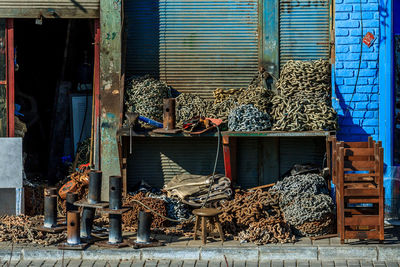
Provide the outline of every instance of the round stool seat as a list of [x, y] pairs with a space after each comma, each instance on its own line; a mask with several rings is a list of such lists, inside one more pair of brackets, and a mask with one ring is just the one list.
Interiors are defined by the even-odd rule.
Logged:
[[193, 210], [193, 214], [198, 216], [205, 217], [213, 217], [218, 215], [222, 213], [222, 211], [218, 209], [210, 208], [199, 208], [201, 209], [197, 209]]

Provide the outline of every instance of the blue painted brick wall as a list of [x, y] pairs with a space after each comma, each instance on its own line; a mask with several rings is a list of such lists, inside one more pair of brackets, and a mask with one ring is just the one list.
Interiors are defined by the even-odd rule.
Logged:
[[[368, 136], [373, 136], [374, 140], [378, 140], [379, 95], [378, 76], [378, 57], [379, 21], [378, 0], [336, 0], [335, 25], [336, 56], [333, 91], [333, 106], [339, 114], [339, 125], [340, 129], [338, 133], [339, 139], [347, 141], [362, 141], [366, 140]], [[356, 89], [354, 89], [359, 61], [362, 38], [367, 32], [371, 32], [377, 38], [374, 44], [369, 48], [365, 45], [362, 46], [363, 55]], [[363, 35], [361, 32], [361, 24], [360, 1], [362, 1]]]

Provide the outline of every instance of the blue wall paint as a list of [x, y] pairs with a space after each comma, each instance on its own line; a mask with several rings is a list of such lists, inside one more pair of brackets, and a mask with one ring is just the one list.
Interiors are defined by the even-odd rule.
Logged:
[[[366, 141], [369, 135], [377, 140], [379, 136], [379, 101], [378, 56], [379, 41], [377, 41], [369, 48], [365, 45], [362, 46], [363, 53], [359, 76], [356, 89], [354, 90], [359, 62], [362, 38], [368, 32], [373, 33], [379, 39], [379, 9], [377, 0], [336, 0], [335, 26], [336, 42], [335, 81], [333, 88], [333, 106], [337, 110], [339, 117], [339, 124], [338, 139], [346, 141]], [[363, 31], [361, 31], [360, 8], [360, 1], [362, 1]]]

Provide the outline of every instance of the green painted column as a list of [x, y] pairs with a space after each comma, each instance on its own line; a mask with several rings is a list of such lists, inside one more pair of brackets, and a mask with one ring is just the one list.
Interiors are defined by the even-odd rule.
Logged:
[[109, 187], [109, 176], [114, 175], [121, 175], [120, 169], [118, 149], [116, 135], [120, 121], [121, 101], [121, 51], [122, 41], [121, 37], [122, 29], [121, 16], [122, 0], [100, 0], [100, 23], [101, 33], [100, 56], [100, 101], [101, 105], [100, 116], [100, 165], [103, 173], [102, 192], [102, 200], [108, 201]]

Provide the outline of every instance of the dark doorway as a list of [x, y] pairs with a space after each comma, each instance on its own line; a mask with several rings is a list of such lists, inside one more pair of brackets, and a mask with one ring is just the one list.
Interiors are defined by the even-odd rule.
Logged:
[[[76, 129], [72, 129], [77, 126], [71, 122], [76, 112], [84, 112], [85, 120], [81, 122], [82, 126], [89, 125], [90, 130], [91, 99], [93, 84], [94, 20], [43, 19], [43, 21], [32, 19], [15, 19], [15, 52], [16, 56], [15, 81], [15, 103], [17, 108], [22, 115], [17, 115], [16, 124], [16, 135], [18, 120], [27, 126], [24, 138], [24, 162], [25, 172], [28, 180], [55, 183], [63, 178], [68, 169], [68, 163], [73, 161], [75, 153], [74, 142], [82, 142], [88, 135]], [[83, 96], [85, 107], [74, 111], [71, 106], [73, 96]], [[74, 137], [73, 130], [80, 132], [79, 138]]]

